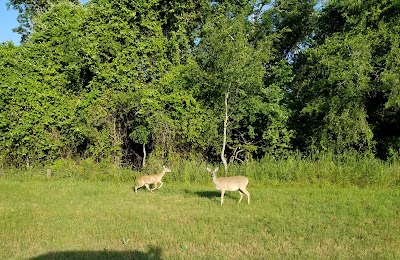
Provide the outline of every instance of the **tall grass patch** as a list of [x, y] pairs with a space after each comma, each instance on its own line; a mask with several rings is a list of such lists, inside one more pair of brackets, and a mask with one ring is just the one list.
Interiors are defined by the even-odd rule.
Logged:
[[[259, 160], [253, 160], [243, 163], [229, 164], [228, 176], [239, 175], [246, 175], [252, 185], [295, 186], [342, 187], [400, 187], [400, 163], [388, 162], [366, 156], [353, 155], [333, 156], [328, 154], [306, 157], [295, 153], [282, 157], [266, 156]], [[207, 166], [213, 167], [220, 166], [220, 171], [216, 174], [222, 178], [225, 174], [221, 165], [212, 165], [200, 160], [185, 160], [177, 159], [173, 161], [159, 162], [149, 165], [144, 169], [135, 169], [125, 166], [117, 166], [108, 162], [96, 163], [89, 159], [78, 161], [67, 159], [60, 159], [49, 165], [27, 169], [23, 168], [3, 168], [0, 173], [0, 178], [10, 179], [46, 179], [46, 169], [52, 169], [52, 179], [70, 179], [79, 180], [102, 181], [133, 182], [137, 176], [160, 173], [164, 163], [173, 171], [164, 175], [163, 181], [172, 183], [195, 184], [207, 184], [212, 180], [206, 170]]]
[[276, 158], [272, 156], [267, 156], [259, 161], [252, 161], [236, 167], [231, 167], [234, 171], [243, 173], [249, 176], [258, 182], [263, 183], [267, 182], [271, 184], [298, 184], [322, 186], [331, 186], [346, 187], [350, 186], [367, 187], [395, 187], [400, 185], [400, 164], [386, 162], [375, 158], [350, 156], [337, 157], [329, 156], [321, 156], [316, 158], [310, 157], [302, 157], [299, 153], [282, 158]]

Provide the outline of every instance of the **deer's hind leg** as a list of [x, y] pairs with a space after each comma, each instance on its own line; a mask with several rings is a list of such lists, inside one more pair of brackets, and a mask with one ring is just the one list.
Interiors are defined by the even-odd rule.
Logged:
[[149, 184], [145, 184], [146, 189], [150, 191], [151, 193], [152, 191], [152, 189], [150, 189]]
[[136, 191], [144, 185], [137, 184], [139, 185], [134, 186], [134, 190], [136, 194], [138, 192]]
[[240, 194], [240, 198], [238, 202], [239, 203], [240, 203], [244, 195], [242, 191], [240, 189], [238, 190]]
[[239, 189], [240, 194], [241, 192], [241, 196], [240, 200], [241, 200], [243, 196], [243, 192], [247, 197], [248, 201], [248, 204], [250, 204], [250, 194], [247, 190], [246, 188], [243, 188]]

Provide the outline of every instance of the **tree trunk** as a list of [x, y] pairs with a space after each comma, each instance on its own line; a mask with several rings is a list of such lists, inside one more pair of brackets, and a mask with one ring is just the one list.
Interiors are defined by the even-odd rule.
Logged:
[[146, 150], [145, 144], [143, 144], [143, 157], [142, 164], [142, 168], [145, 168], [146, 164], [146, 153], [147, 155]]
[[30, 158], [26, 157], [26, 166], [28, 170], [30, 167], [29, 159]]
[[[117, 131], [117, 124], [115, 115], [113, 113], [112, 117], [113, 129], [113, 135], [112, 144], [114, 147], [118, 145], [119, 143], [119, 137]], [[120, 166], [120, 156], [119, 158], [118, 154], [114, 154], [114, 164], [118, 166]]]
[[224, 120], [223, 139], [223, 143], [221, 153], [221, 159], [224, 166], [225, 176], [227, 176], [228, 168], [227, 160], [225, 156], [225, 152], [227, 140], [227, 133], [228, 117], [229, 119], [228, 112], [228, 103], [229, 91], [226, 91], [225, 96], [225, 116]]
[[52, 171], [49, 167], [47, 170], [47, 177], [50, 178], [51, 178], [52, 174]]

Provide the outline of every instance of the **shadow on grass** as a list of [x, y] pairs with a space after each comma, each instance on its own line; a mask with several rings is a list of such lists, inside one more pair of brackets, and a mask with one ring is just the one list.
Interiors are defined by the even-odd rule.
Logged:
[[[197, 196], [211, 199], [215, 197], [221, 198], [221, 192], [217, 190], [215, 191], [197, 191], [193, 193], [197, 195]], [[226, 191], [224, 197], [227, 198], [231, 198], [236, 199], [233, 192]]]
[[219, 197], [220, 197], [220, 192], [218, 191], [194, 191], [196, 192], [191, 192], [200, 197], [208, 198]]
[[110, 251], [106, 250], [102, 251], [70, 251], [52, 252], [35, 257], [29, 259], [34, 260], [51, 260], [55, 259], [60, 260], [65, 259], [72, 260], [70, 259], [83, 260], [105, 260], [112, 259], [117, 260], [121, 259], [157, 260], [161, 259], [162, 253], [162, 249], [159, 247], [149, 247], [147, 253], [139, 250], [127, 251]]

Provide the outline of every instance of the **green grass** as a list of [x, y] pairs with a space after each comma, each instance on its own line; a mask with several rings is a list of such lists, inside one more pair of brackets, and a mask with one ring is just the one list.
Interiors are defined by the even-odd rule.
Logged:
[[117, 182], [64, 179], [19, 179], [15, 177], [0, 178], [0, 259], [231, 259], [278, 259], [282, 258], [323, 259], [400, 259], [400, 190], [396, 188], [341, 188], [295, 187], [275, 187], [251, 182], [248, 188], [252, 196], [250, 206], [245, 203], [237, 204], [239, 192], [226, 192], [224, 206], [219, 205], [219, 193], [212, 184], [211, 179], [205, 184], [180, 184], [165, 176], [163, 188], [152, 193], [140, 189], [136, 195], [131, 189], [132, 183], [124, 181]]

